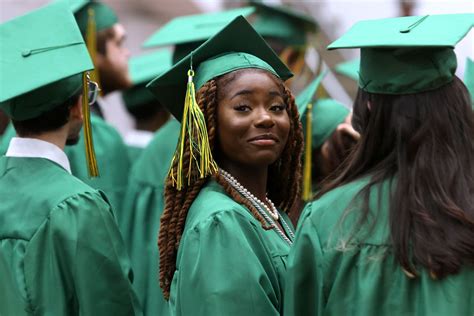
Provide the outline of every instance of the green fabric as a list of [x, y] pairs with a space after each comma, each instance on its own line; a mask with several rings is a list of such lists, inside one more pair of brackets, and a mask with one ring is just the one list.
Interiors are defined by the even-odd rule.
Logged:
[[99, 192], [89, 187], [68, 173], [63, 168], [48, 160], [40, 158], [22, 158], [0, 157], [0, 196], [5, 197], [0, 204], [0, 273], [2, 280], [0, 284], [0, 315], [137, 315], [141, 314], [138, 303], [131, 284], [132, 272], [127, 254], [110, 206]]
[[146, 88], [146, 84], [140, 84], [142, 85], [137, 85], [122, 92], [122, 98], [127, 109], [131, 109], [138, 108], [141, 106], [147, 105], [153, 102], [158, 103], [155, 97], [150, 91], [150, 90]]
[[311, 16], [300, 13], [286, 6], [271, 6], [263, 4], [263, 3], [251, 2], [257, 9], [256, 17], [252, 25], [260, 35], [264, 37], [275, 38], [284, 41], [286, 46], [293, 45], [305, 45], [306, 41], [306, 34], [309, 32], [315, 32], [317, 28], [317, 25], [315, 21]]
[[128, 158], [129, 162], [133, 165], [134, 161], [135, 163], [141, 155], [144, 149], [144, 148], [133, 146], [131, 146], [127, 145]]
[[409, 94], [436, 89], [452, 81], [457, 65], [456, 56], [453, 50], [455, 46], [473, 28], [474, 14], [447, 14], [443, 15], [413, 16], [376, 20], [362, 21], [357, 23], [343, 36], [328, 46], [328, 49], [347, 48], [361, 48], [361, 59], [359, 75], [359, 87], [371, 93], [392, 94]]
[[377, 221], [372, 233], [368, 234], [369, 230], [368, 225], [362, 226], [360, 233], [356, 234], [354, 242], [347, 243], [347, 238], [359, 219], [360, 200], [355, 201], [349, 214], [341, 224], [340, 219], [348, 205], [367, 182], [366, 178], [340, 187], [326, 194], [318, 200], [308, 204], [301, 218], [294, 244], [289, 256], [287, 281], [285, 291], [285, 315], [434, 315], [470, 315], [474, 309], [474, 301], [470, 298], [474, 297], [474, 268], [465, 266], [458, 274], [439, 281], [432, 280], [427, 271], [421, 270], [420, 276], [415, 279], [409, 279], [402, 270], [395, 258], [389, 240], [388, 207], [389, 181], [372, 189], [370, 202], [371, 214], [368, 218], [374, 218], [377, 214]]
[[295, 102], [297, 106], [299, 114], [300, 114], [300, 120], [302, 119], [304, 115], [308, 105], [314, 101], [316, 92], [325, 76], [327, 73], [327, 71], [320, 73], [300, 94], [296, 97]]
[[125, 104], [128, 109], [134, 108], [143, 105], [148, 104], [156, 100], [152, 93], [146, 88], [146, 84], [152, 79], [172, 67], [172, 53], [168, 50], [160, 50], [149, 54], [146, 54], [131, 58], [129, 62], [129, 70], [133, 86], [133, 87], [122, 92], [122, 96]]
[[217, 33], [230, 22], [237, 17], [241, 15], [245, 17], [250, 15], [256, 10], [252, 7], [243, 7], [245, 8], [240, 8], [210, 13], [192, 15], [176, 17], [160, 28], [144, 42], [143, 47], [147, 48], [159, 46], [174, 45], [196, 42], [202, 42], [213, 36]]
[[[280, 315], [283, 311], [283, 294], [286, 270], [286, 261], [290, 246], [273, 230], [264, 230], [261, 225], [245, 207], [231, 199], [216, 182], [211, 181], [202, 189], [193, 203], [188, 213], [184, 232], [178, 250], [176, 268], [172, 282], [169, 302], [172, 315], [222, 315], [231, 316], [244, 315], [263, 316]], [[288, 222], [288, 217], [283, 215]]]
[[[192, 62], [193, 69], [197, 69], [195, 80], [201, 84], [199, 66], [204, 61], [226, 53], [246, 53], [254, 56], [268, 64], [283, 81], [289, 78], [293, 75], [275, 53], [242, 16], [239, 16], [219, 32], [190, 54], [175, 65], [168, 71], [155, 79], [147, 86], [156, 96], [162, 105], [168, 108], [175, 118], [181, 119], [187, 85], [187, 74]], [[239, 58], [239, 65], [234, 65], [228, 63], [224, 66], [228, 72], [233, 70], [242, 68], [241, 63]], [[220, 65], [216, 75], [222, 75], [221, 69]], [[206, 77], [210, 76], [206, 72]], [[231, 68], [235, 66], [240, 68]]]
[[96, 32], [98, 32], [110, 28], [115, 24], [118, 23], [118, 18], [114, 11], [107, 5], [101, 2], [93, 0], [70, 0], [70, 5], [82, 34], [85, 36], [87, 31], [87, 27], [89, 18], [89, 10], [92, 10], [95, 18]]
[[[56, 2], [0, 25], [0, 67], [2, 71], [2, 83], [0, 89], [0, 107], [8, 116], [17, 120], [24, 120], [36, 117], [42, 113], [57, 106], [79, 91], [82, 85], [81, 73], [94, 68], [79, 30], [69, 9], [63, 2]], [[51, 36], [51, 30], [55, 30], [54, 36]]]
[[8, 149], [9, 144], [11, 139], [16, 136], [16, 132], [14, 128], [12, 123], [10, 122], [4, 132], [1, 139], [0, 140], [0, 156], [5, 155]]
[[472, 59], [468, 58], [467, 57], [466, 64], [464, 78], [464, 83], [466, 86], [470, 94], [471, 98], [471, 102], [474, 108], [474, 62]]
[[[331, 136], [336, 129], [338, 125], [342, 123], [350, 113], [350, 110], [334, 99], [318, 99], [312, 108], [312, 148], [318, 148]], [[302, 121], [303, 131], [305, 131], [306, 125], [306, 115], [303, 115]]]
[[358, 74], [360, 66], [360, 59], [358, 58], [356, 59], [345, 62], [336, 65], [335, 70], [336, 72], [345, 76], [353, 80], [358, 82], [359, 80], [359, 74]]
[[173, 52], [172, 63], [173, 65], [177, 63], [182, 59], [185, 57], [194, 50], [204, 43], [204, 41], [199, 41], [195, 42], [179, 44], [175, 44]]
[[153, 139], [143, 151], [131, 170], [129, 179], [129, 183], [123, 204], [123, 212], [117, 215], [118, 223], [134, 268], [134, 281], [133, 285], [145, 315], [157, 315], [164, 316], [168, 315], [168, 302], [164, 300], [159, 283], [159, 257], [157, 241], [160, 219], [164, 206], [164, 187], [170, 164], [178, 141], [181, 124], [172, 118], [156, 133]]
[[91, 114], [91, 124], [96, 156], [100, 172], [100, 177], [96, 178], [89, 178], [88, 173], [85, 153], [84, 138], [82, 137], [78, 144], [74, 146], [66, 146], [65, 150], [70, 162], [72, 174], [94, 188], [105, 192], [111, 203], [116, 213], [121, 211], [123, 196], [126, 190], [130, 165], [127, 149], [121, 137], [115, 129], [98, 116]]
[[231, 53], [226, 53], [206, 60], [200, 63], [197, 69], [195, 78], [194, 79], [196, 90], [200, 89], [207, 81], [220, 76], [240, 69], [253, 68], [263, 69], [273, 74], [278, 77], [278, 75], [272, 67], [264, 61], [259, 58], [247, 53], [233, 52]]

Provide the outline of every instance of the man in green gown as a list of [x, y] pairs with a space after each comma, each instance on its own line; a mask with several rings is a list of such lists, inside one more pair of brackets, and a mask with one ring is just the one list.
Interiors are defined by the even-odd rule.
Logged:
[[[80, 0], [78, 1], [70, 1], [70, 5], [93, 60], [96, 69], [91, 75], [99, 84], [102, 96], [114, 91], [124, 89], [132, 86], [128, 70], [128, 62], [129, 52], [123, 45], [125, 37], [125, 31], [118, 18], [112, 9], [99, 1]], [[98, 165], [101, 172], [100, 177], [90, 178], [85, 167], [85, 158], [84, 147], [82, 138], [78, 146], [72, 146], [66, 149], [66, 153], [70, 161], [72, 173], [87, 184], [106, 193], [112, 205], [117, 212], [121, 210], [123, 197], [126, 190], [130, 165], [128, 157], [128, 151], [119, 133], [103, 119], [101, 108], [102, 100], [100, 97], [91, 107], [93, 112], [91, 117], [91, 121]]]
[[[84, 95], [83, 81], [92, 89], [94, 85], [85, 72], [94, 68], [79, 30], [70, 11], [64, 3], [58, 2], [0, 25], [0, 39], [2, 46], [0, 57], [1, 72], [10, 80], [2, 82], [0, 93], [0, 107], [11, 118], [19, 136], [12, 138], [5, 156], [0, 157], [0, 315], [140, 315], [141, 311], [132, 286], [133, 272], [110, 205], [103, 193], [90, 187], [71, 175], [69, 161], [63, 150], [66, 144], [77, 142], [83, 121], [87, 116], [88, 103], [94, 98], [94, 89]], [[52, 37], [51, 29], [56, 30]]]

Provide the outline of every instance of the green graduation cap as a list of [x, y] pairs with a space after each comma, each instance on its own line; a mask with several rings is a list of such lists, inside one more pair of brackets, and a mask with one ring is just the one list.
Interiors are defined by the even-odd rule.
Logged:
[[474, 107], [474, 62], [472, 59], [468, 58], [467, 57], [466, 64], [464, 78], [464, 83], [466, 86], [470, 94], [471, 98], [471, 102]]
[[285, 80], [293, 75], [263, 39], [241, 15], [232, 21], [228, 25], [166, 72], [149, 83], [148, 87], [165, 107], [180, 121], [182, 117], [184, 101], [188, 79], [188, 70], [192, 67], [195, 71], [194, 83], [197, 91], [205, 83], [214, 78], [238, 69], [251, 68], [259, 68], [267, 70]]
[[360, 66], [360, 59], [358, 58], [353, 60], [352, 60], [341, 63], [337, 65], [336, 64], [335, 70], [336, 72], [349, 78], [355, 81], [359, 81], [359, 74], [358, 74]]
[[91, 0], [64, 0], [69, 1], [70, 7], [74, 14], [82, 34], [84, 35], [87, 33], [87, 29], [90, 24], [90, 16], [92, 15], [95, 26], [95, 30], [98, 32], [107, 29], [111, 27], [118, 22], [118, 18], [114, 11], [110, 7], [103, 3], [99, 1]]
[[421, 92], [436, 89], [452, 81], [457, 65], [456, 56], [453, 49], [458, 42], [470, 31], [474, 23], [474, 14], [455, 14], [416, 16], [363, 21], [357, 23], [343, 36], [328, 46], [328, 49], [351, 48], [361, 48], [361, 58], [359, 76], [359, 87], [370, 93], [393, 94], [407, 94]]
[[173, 64], [177, 62], [199, 46], [205, 41], [216, 34], [236, 17], [241, 15], [246, 17], [252, 14], [256, 9], [252, 7], [245, 7], [218, 12], [183, 16], [181, 16], [173, 19], [160, 28], [145, 41], [143, 45], [144, 49], [153, 47], [174, 45]]
[[340, 123], [344, 121], [350, 111], [340, 103], [332, 99], [316, 99], [315, 95], [322, 81], [327, 73], [325, 70], [313, 80], [296, 98], [296, 102], [302, 123], [305, 136], [305, 142], [303, 176], [303, 188], [302, 197], [305, 201], [310, 199], [312, 195], [312, 190], [311, 186], [312, 182], [311, 176], [312, 162], [312, 149], [320, 147], [330, 136]]
[[[86, 46], [72, 14], [66, 4], [57, 2], [0, 25], [0, 38], [1, 44], [0, 64], [2, 78], [0, 88], [0, 106], [12, 119], [21, 121], [33, 118], [61, 104], [80, 90], [82, 86], [82, 73], [93, 68]], [[53, 37], [51, 30], [56, 30]]]
[[[93, 69], [93, 65], [82, 36], [74, 18], [67, 4], [63, 2], [55, 2], [47, 6], [0, 25], [0, 39], [1, 43], [0, 66], [2, 70], [2, 77], [0, 89], [0, 108], [15, 120], [21, 121], [34, 118], [58, 106], [77, 93], [82, 90], [83, 95], [87, 95], [88, 89], [87, 81], [87, 71]], [[99, 175], [92, 138], [89, 113], [88, 97], [83, 97], [84, 130], [86, 151], [86, 159], [90, 176], [94, 177]], [[50, 30], [55, 30], [53, 35]]]
[[[175, 65], [171, 69], [150, 82], [147, 87], [154, 93], [162, 105], [168, 108], [175, 118], [181, 121], [181, 131], [177, 149], [172, 161], [177, 162], [177, 171], [173, 166], [170, 170], [170, 176], [176, 188], [180, 191], [184, 183], [184, 176], [182, 168], [184, 147], [186, 143], [185, 139], [189, 138], [191, 157], [196, 157], [191, 162], [190, 168], [196, 168], [200, 174], [200, 178], [217, 172], [217, 167], [213, 159], [209, 144], [205, 122], [205, 118], [198, 105], [195, 98], [195, 91], [201, 87], [208, 81], [216, 77], [241, 69], [254, 68], [263, 69], [285, 80], [293, 75], [263, 39], [252, 27], [243, 16], [238, 16], [220, 31]], [[188, 172], [188, 181], [192, 173]]]
[[306, 34], [317, 30], [317, 25], [314, 19], [310, 16], [298, 12], [286, 6], [270, 6], [259, 2], [251, 1], [251, 4], [257, 9], [255, 21], [252, 24], [260, 35], [266, 38], [274, 38], [283, 41], [286, 45], [299, 46], [305, 45], [306, 41]]
[[172, 67], [171, 59], [172, 61], [172, 55], [170, 50], [160, 50], [155, 52], [131, 58], [129, 62], [129, 69], [131, 78], [133, 83], [133, 87], [123, 92], [122, 97], [127, 108], [132, 108], [152, 102], [157, 100], [152, 93], [146, 88], [146, 84], [151, 80]]

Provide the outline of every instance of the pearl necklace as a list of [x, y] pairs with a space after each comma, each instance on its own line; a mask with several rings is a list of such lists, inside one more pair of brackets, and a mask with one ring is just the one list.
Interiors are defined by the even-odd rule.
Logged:
[[[249, 200], [270, 225], [272, 225], [277, 232], [287, 243], [291, 245], [294, 238], [294, 233], [284, 219], [280, 216], [278, 211], [271, 200], [266, 196], [266, 200], [271, 207], [271, 209], [264, 203], [250, 192], [234, 178], [231, 174], [220, 168], [219, 167], [219, 171], [227, 182], [243, 196]], [[291, 239], [291, 241], [275, 222], [280, 218], [281, 223], [287, 230]]]

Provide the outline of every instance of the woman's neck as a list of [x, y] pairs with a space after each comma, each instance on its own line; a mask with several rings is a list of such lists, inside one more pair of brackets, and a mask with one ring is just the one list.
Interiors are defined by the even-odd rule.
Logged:
[[268, 167], [258, 167], [240, 166], [233, 164], [221, 164], [220, 167], [232, 175], [237, 181], [255, 196], [262, 201], [264, 201], [266, 197], [267, 189], [267, 185]]

